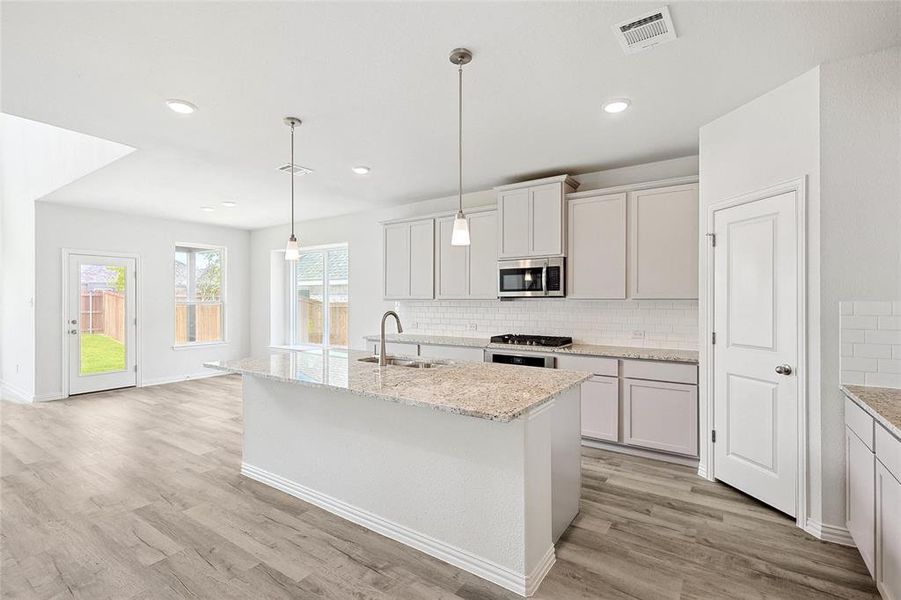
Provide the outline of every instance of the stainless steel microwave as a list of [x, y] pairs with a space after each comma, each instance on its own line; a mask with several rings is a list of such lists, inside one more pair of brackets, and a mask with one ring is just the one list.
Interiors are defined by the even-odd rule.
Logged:
[[564, 277], [565, 273], [563, 257], [548, 258], [513, 260], [502, 260], [498, 262], [498, 297], [502, 298], [523, 297], [565, 297], [565, 290]]

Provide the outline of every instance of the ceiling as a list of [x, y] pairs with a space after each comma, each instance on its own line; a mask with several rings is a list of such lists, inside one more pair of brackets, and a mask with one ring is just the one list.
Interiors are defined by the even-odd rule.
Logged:
[[[305, 122], [298, 130], [296, 162], [316, 172], [296, 180], [299, 219], [315, 218], [454, 194], [456, 187], [456, 70], [447, 60], [450, 49], [465, 45], [475, 54], [464, 75], [464, 186], [471, 191], [536, 176], [592, 171], [697, 153], [698, 127], [821, 63], [901, 44], [901, 2], [712, 2], [670, 3], [678, 40], [638, 54], [624, 55], [610, 26], [658, 5], [634, 2], [544, 3], [147, 2], [4, 2], [2, 11], [2, 111], [126, 144], [138, 151], [47, 196], [56, 202], [249, 228], [288, 222], [289, 176], [275, 169], [289, 159], [289, 137], [281, 117], [295, 114]], [[176, 115], [165, 106], [166, 98], [185, 98], [200, 108], [193, 116]], [[616, 116], [600, 110], [605, 99], [631, 97], [632, 108]], [[353, 175], [352, 165], [372, 166], [368, 176]], [[223, 201], [238, 202], [235, 208], [221, 207]]]

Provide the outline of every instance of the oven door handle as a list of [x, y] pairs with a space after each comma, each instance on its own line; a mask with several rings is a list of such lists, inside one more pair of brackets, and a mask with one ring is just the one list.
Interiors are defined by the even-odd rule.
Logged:
[[545, 296], [547, 296], [549, 292], [548, 291], [547, 283], [548, 261], [544, 261], [542, 268], [541, 283], [542, 281], [542, 289]]

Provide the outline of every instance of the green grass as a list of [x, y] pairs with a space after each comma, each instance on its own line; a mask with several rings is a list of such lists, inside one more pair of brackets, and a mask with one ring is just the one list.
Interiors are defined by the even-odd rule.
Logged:
[[125, 359], [125, 346], [113, 338], [100, 334], [82, 334], [81, 339], [81, 375], [123, 370], [126, 368]]

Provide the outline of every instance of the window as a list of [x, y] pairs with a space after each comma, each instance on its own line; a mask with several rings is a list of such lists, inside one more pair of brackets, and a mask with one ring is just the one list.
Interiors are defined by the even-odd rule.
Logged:
[[321, 248], [301, 249], [300, 257], [288, 271], [287, 343], [293, 346], [317, 345], [343, 347], [348, 347], [348, 249], [346, 244]]
[[225, 249], [216, 247], [178, 245], [175, 249], [174, 269], [175, 299], [175, 345], [183, 345], [220, 342], [224, 340], [224, 330], [225, 314], [224, 297]]

